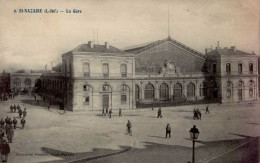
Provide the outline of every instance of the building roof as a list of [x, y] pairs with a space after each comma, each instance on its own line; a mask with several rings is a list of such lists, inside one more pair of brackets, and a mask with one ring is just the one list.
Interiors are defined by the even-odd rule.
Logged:
[[69, 54], [71, 54], [79, 52], [92, 52], [107, 53], [124, 53], [126, 52], [115, 47], [110, 45], [108, 49], [105, 45], [102, 45], [94, 44], [92, 49], [89, 44], [82, 44], [72, 50], [64, 54], [64, 55]]
[[207, 53], [207, 55], [228, 55], [243, 56], [251, 56], [256, 54], [253, 53], [249, 53], [242, 51], [238, 50], [234, 50], [226, 48], [222, 49], [221, 48], [217, 48], [212, 51]]
[[143, 44], [130, 47], [123, 49], [127, 52], [133, 53], [136, 54], [142, 53], [141, 52], [156, 46], [168, 41], [175, 45], [176, 46], [186, 50], [187, 51], [188, 51], [194, 54], [204, 58], [205, 56], [201, 53], [181, 43], [173, 39], [169, 36], [168, 38], [162, 40], [158, 40], [153, 42]]

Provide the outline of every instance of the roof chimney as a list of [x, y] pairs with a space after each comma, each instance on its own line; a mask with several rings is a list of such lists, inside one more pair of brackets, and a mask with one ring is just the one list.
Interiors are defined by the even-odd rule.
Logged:
[[106, 49], [109, 49], [109, 43], [107, 42], [105, 42], [105, 45]]
[[88, 44], [92, 49], [94, 46], [94, 42], [93, 41], [89, 41]]
[[231, 46], [231, 50], [235, 52], [236, 52], [236, 46]]
[[221, 48], [219, 46], [219, 42], [218, 40], [216, 49], [217, 49]]
[[208, 49], [206, 47], [205, 52], [206, 55], [208, 53]]

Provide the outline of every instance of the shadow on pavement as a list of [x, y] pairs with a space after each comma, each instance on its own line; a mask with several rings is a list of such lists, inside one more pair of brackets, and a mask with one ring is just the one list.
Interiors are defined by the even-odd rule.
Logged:
[[247, 123], [249, 124], [256, 125], [260, 125], [260, 124], [256, 123]]
[[147, 135], [150, 137], [161, 138], [165, 139], [165, 137], [159, 136], [151, 136]]
[[[242, 134], [243, 139], [222, 140], [218, 141], [204, 141], [198, 140], [195, 145], [196, 149], [195, 150], [196, 162], [203, 162], [215, 156], [219, 156], [208, 162], [250, 162], [254, 163], [259, 161], [259, 138], [254, 138], [249, 136], [245, 138]], [[124, 162], [131, 163], [147, 162], [154, 163], [160, 162], [167, 163], [177, 162], [186, 163], [191, 161], [192, 157], [192, 142], [190, 139], [190, 147], [187, 147], [179, 145], [171, 145], [161, 144], [150, 142], [145, 142], [145, 148], [140, 149], [134, 148], [129, 152], [102, 158], [95, 160], [89, 161], [92, 163], [105, 163], [107, 162], [120, 163]], [[239, 147], [242, 143], [243, 145]]]

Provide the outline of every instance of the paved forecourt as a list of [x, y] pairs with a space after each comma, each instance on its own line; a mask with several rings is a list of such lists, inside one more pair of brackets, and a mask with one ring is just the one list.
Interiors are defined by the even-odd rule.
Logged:
[[[260, 136], [260, 122], [259, 118], [260, 113], [259, 104], [225, 104], [219, 105], [213, 104], [209, 106], [210, 114], [205, 114], [206, 105], [198, 105], [162, 108], [163, 119], [157, 118], [157, 108], [154, 110], [149, 109], [135, 110], [123, 110], [123, 117], [118, 117], [118, 111], [114, 110], [112, 119], [105, 117], [101, 117], [101, 112], [66, 112], [66, 114], [59, 114], [58, 110], [51, 109], [50, 111], [42, 106], [36, 106], [32, 102], [34, 97], [24, 96], [20, 96], [15, 99], [10, 101], [0, 103], [1, 109], [1, 118], [9, 114], [12, 118], [15, 113], [9, 113], [9, 105], [16, 103], [26, 107], [28, 111], [27, 122], [24, 130], [18, 128], [15, 132], [14, 141], [11, 145], [11, 150], [10, 161], [26, 162], [53, 161], [59, 162], [68, 161], [110, 153], [127, 148], [128, 146], [133, 145], [132, 150], [121, 154], [93, 160], [93, 162], [134, 162], [147, 161], [154, 162], [158, 161], [167, 162], [171, 162], [175, 160], [181, 162], [191, 161], [192, 143], [189, 137], [189, 131], [192, 126], [196, 125], [200, 132], [199, 138], [196, 144], [196, 160], [201, 162], [206, 161], [226, 151], [231, 150], [255, 137]], [[202, 109], [202, 120], [192, 120], [194, 107]], [[125, 135], [127, 119], [132, 122], [133, 137]], [[170, 123], [172, 130], [172, 137], [169, 139], [165, 139], [165, 126]]]

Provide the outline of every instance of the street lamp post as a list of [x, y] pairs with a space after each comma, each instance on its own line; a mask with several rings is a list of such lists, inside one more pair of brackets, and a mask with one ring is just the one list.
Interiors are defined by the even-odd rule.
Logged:
[[194, 124], [193, 128], [191, 128], [189, 132], [190, 132], [190, 137], [193, 141], [193, 150], [192, 159], [192, 163], [195, 163], [195, 139], [197, 139], [199, 134], [199, 130], [197, 129], [195, 125]]

